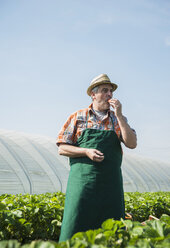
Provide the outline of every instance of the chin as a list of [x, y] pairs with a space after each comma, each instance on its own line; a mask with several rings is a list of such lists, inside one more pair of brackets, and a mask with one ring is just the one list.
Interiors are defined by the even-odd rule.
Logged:
[[106, 109], [109, 110], [110, 108], [110, 104], [108, 102], [106, 105]]
[[103, 105], [103, 110], [105, 111], [110, 110], [110, 105], [105, 107]]

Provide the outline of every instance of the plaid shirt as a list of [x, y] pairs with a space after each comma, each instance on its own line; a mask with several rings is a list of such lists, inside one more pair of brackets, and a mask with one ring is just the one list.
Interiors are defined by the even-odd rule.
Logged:
[[61, 143], [67, 143], [72, 145], [76, 144], [77, 139], [81, 136], [83, 130], [87, 128], [93, 129], [106, 130], [113, 130], [113, 126], [114, 126], [114, 130], [121, 142], [122, 140], [121, 133], [119, 125], [116, 117], [113, 111], [109, 110], [106, 116], [102, 121], [98, 119], [93, 109], [91, 104], [89, 107], [81, 110], [79, 110], [74, 113], [69, 117], [59, 133], [56, 144], [58, 145]]

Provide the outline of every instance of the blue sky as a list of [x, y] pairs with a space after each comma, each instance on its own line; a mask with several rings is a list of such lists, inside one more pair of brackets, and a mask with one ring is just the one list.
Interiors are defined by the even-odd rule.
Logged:
[[55, 138], [62, 125], [70, 114], [89, 105], [91, 100], [86, 94], [86, 90], [91, 80], [99, 74], [106, 73], [112, 81], [120, 85], [113, 96], [121, 100], [124, 115], [128, 118], [129, 124], [136, 129], [138, 140], [138, 147], [134, 150], [129, 152], [170, 162], [170, 103], [169, 99], [170, 89], [170, 0], [122, 0], [118, 1], [110, 0], [71, 0], [67, 1], [51, 0], [0, 0], [0, 107], [1, 111], [0, 128], [4, 129], [20, 131], [28, 133], [45, 135]]

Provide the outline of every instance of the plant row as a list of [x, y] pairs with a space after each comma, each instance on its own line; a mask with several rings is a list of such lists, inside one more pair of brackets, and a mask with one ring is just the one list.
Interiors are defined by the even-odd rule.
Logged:
[[[23, 194], [15, 195], [9, 195], [5, 194], [0, 196], [0, 240], [6, 240], [15, 239], [22, 244], [28, 243], [34, 240], [53, 240], [57, 242], [59, 238], [64, 207], [65, 194], [58, 192], [56, 193], [50, 193], [38, 195]], [[143, 222], [148, 219], [149, 215], [153, 215], [159, 218], [163, 215], [162, 214], [170, 215], [170, 192], [144, 193], [140, 193], [137, 192], [133, 193], [125, 193], [125, 200], [126, 212], [131, 214], [133, 217], [133, 221]]]
[[166, 215], [162, 215], [161, 219], [159, 220], [146, 221], [145, 226], [138, 222], [127, 220], [116, 221], [112, 219], [106, 220], [102, 225], [100, 229], [92, 230], [85, 232], [80, 232], [76, 234], [69, 240], [65, 242], [58, 243], [53, 241], [43, 241], [41, 240], [37, 241], [33, 241], [29, 244], [21, 245], [18, 241], [14, 240], [6, 241], [0, 241], [0, 247], [3, 248], [73, 248], [102, 248], [106, 247], [125, 248], [170, 248], [170, 217]]

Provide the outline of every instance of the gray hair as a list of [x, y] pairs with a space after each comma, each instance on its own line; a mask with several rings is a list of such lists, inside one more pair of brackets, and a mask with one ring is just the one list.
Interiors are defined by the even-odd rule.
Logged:
[[[91, 90], [91, 93], [97, 93], [98, 92], [99, 86], [94, 87], [93, 89]], [[91, 97], [92, 98], [92, 97]], [[92, 100], [93, 100], [93, 99]]]

